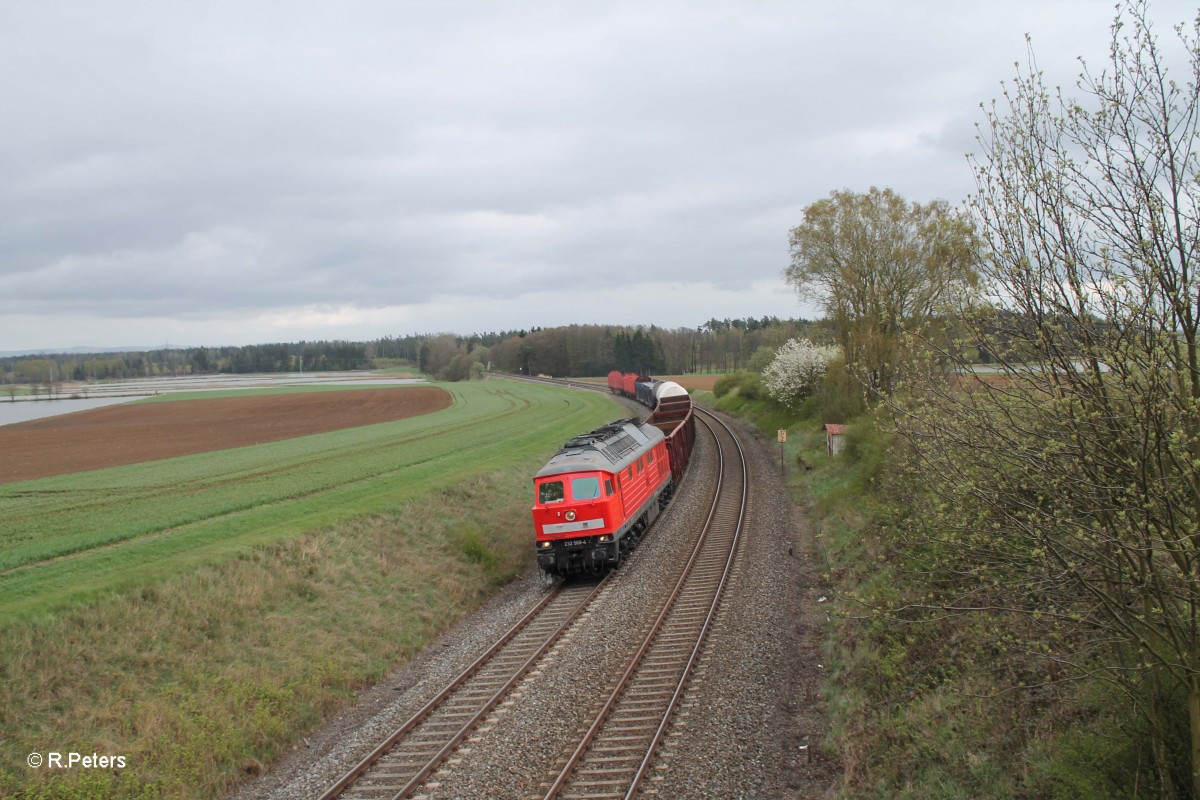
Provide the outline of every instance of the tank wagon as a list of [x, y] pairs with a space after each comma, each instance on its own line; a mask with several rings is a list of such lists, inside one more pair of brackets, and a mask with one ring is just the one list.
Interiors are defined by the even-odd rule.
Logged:
[[695, 436], [690, 396], [676, 383], [613, 373], [608, 380], [613, 391], [636, 398], [655, 410], [645, 422], [631, 419], [613, 423], [569, 440], [534, 477], [535, 504], [532, 510], [539, 566], [548, 573], [564, 576], [585, 573], [595, 574], [617, 566], [634, 547], [670, 499], [687, 466]]

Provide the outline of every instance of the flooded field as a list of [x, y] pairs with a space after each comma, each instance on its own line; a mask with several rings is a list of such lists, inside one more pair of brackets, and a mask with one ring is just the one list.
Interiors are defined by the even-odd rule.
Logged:
[[0, 401], [0, 426], [122, 403], [144, 397], [168, 393], [309, 385], [318, 386], [360, 386], [364, 388], [424, 383], [422, 379], [363, 372], [324, 372], [320, 373], [292, 373], [253, 375], [210, 375], [154, 378], [94, 383], [64, 383], [54, 399], [38, 396], [19, 395]]
[[375, 387], [354, 388], [343, 391], [312, 391], [230, 396], [174, 402], [140, 403], [0, 427], [0, 450], [8, 457], [0, 461], [0, 484], [159, 460], [278, 441], [420, 416], [451, 407], [454, 396], [437, 386], [416, 386], [400, 390]]

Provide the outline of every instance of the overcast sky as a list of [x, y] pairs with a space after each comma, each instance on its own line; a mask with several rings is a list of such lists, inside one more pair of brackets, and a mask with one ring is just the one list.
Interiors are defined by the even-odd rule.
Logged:
[[[524, 328], [580, 322], [694, 327], [713, 317], [814, 315], [782, 281], [789, 232], [807, 206], [837, 189], [892, 188], [910, 200], [961, 202], [974, 187], [967, 161], [982, 110], [1024, 57], [1027, 32], [1050, 83], [1073, 84], [1078, 56], [1103, 64], [1114, 6], [1103, 0], [824, 2], [356, 2], [0, 2], [0, 351], [90, 345], [212, 345]], [[1195, 3], [1153, 1], [1159, 35], [1196, 15]]]

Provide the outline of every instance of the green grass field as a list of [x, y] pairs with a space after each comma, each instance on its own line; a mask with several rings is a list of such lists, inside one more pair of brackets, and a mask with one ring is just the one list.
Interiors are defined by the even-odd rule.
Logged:
[[447, 385], [456, 400], [450, 409], [410, 419], [265, 444], [117, 468], [0, 486], [0, 619], [16, 613], [57, 609], [98, 593], [134, 586], [259, 545], [367, 512], [378, 511], [440, 486], [523, 458], [532, 452], [547, 452], [567, 438], [616, 414], [609, 399], [513, 382]]
[[[409, 657], [531, 563], [530, 476], [566, 438], [623, 415], [607, 396], [491, 379], [481, 383], [445, 385], [456, 400], [451, 408], [422, 417], [204, 455], [0, 486], [0, 797], [212, 797], [263, 766], [366, 685]], [[25, 754], [53, 750], [128, 755], [131, 765], [118, 773], [30, 770]]]

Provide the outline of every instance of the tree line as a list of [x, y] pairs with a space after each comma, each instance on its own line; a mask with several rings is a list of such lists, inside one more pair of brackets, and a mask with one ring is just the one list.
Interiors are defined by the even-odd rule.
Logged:
[[778, 348], [784, 341], [818, 324], [804, 319], [754, 318], [712, 319], [694, 328], [665, 329], [654, 326], [577, 325], [465, 334], [432, 333], [389, 336], [365, 342], [324, 341], [217, 347], [165, 348], [140, 352], [80, 354], [43, 354], [0, 358], [0, 383], [51, 385], [67, 381], [107, 380], [226, 373], [232, 374], [337, 371], [409, 366], [433, 378], [454, 381], [478, 377], [489, 363], [496, 369], [531, 374], [598, 376], [615, 369], [646, 374], [674, 374], [729, 371], [745, 368], [756, 351]]
[[168, 348], [139, 352], [80, 354], [43, 354], [0, 358], [0, 381], [7, 383], [53, 384], [65, 381], [89, 381], [206, 374], [276, 373], [302, 371], [337, 371], [363, 369], [372, 363], [368, 344], [339, 341], [319, 341], [218, 347]]
[[805, 319], [780, 319], [768, 316], [760, 318], [713, 320], [694, 328], [665, 329], [654, 325], [633, 327], [594, 325], [575, 325], [518, 332], [492, 344], [460, 337], [442, 336], [425, 343], [425, 353], [420, 361], [423, 373], [460, 380], [473, 363], [504, 371], [561, 376], [599, 376], [615, 369], [651, 375], [723, 372], [746, 368], [757, 351], [779, 348], [785, 341], [811, 329], [816, 336], [823, 326]]

